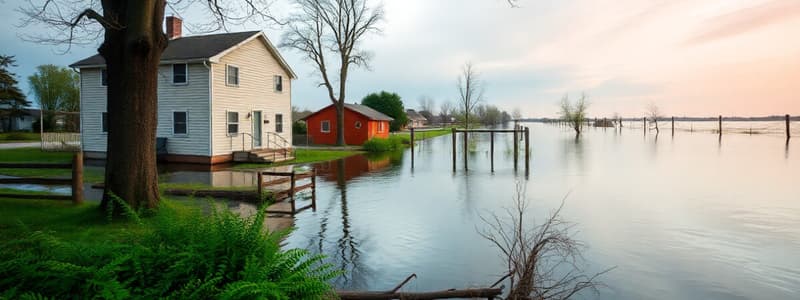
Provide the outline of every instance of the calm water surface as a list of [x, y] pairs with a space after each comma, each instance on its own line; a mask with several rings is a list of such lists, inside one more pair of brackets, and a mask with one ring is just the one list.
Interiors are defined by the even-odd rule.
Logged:
[[576, 238], [586, 244], [587, 273], [617, 267], [601, 279], [609, 286], [598, 295], [604, 299], [800, 299], [800, 161], [800, 138], [787, 143], [782, 137], [763, 135], [724, 135], [721, 140], [714, 134], [681, 132], [673, 136], [663, 130], [659, 137], [636, 130], [590, 129], [578, 140], [566, 129], [540, 124], [530, 124], [532, 148], [531, 173], [513, 171], [511, 137], [497, 137], [495, 171], [490, 173], [488, 135], [470, 136], [469, 171], [463, 171], [462, 150], [458, 149], [458, 172], [451, 170], [451, 136], [422, 141], [415, 150], [415, 169], [411, 169], [410, 150], [382, 157], [357, 156], [316, 166], [322, 174], [318, 184], [318, 210], [299, 213], [293, 222], [297, 229], [287, 239], [287, 247], [300, 247], [328, 255], [330, 260], [348, 273], [335, 283], [339, 288], [381, 290], [389, 289], [413, 272], [419, 276], [403, 289], [411, 291], [486, 286], [498, 279], [504, 266], [498, 250], [476, 233], [484, 227], [480, 217], [512, 206], [516, 181], [525, 186], [533, 220], [539, 219], [565, 201], [562, 217], [575, 223]]

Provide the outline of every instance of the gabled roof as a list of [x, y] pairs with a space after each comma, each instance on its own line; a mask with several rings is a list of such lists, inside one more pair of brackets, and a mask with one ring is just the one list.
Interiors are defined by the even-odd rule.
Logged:
[[406, 114], [409, 120], [416, 121], [427, 121], [427, 118], [422, 115], [414, 110], [412, 109], [408, 109], [407, 111], [406, 109]]
[[[263, 32], [259, 31], [249, 31], [245, 32], [227, 33], [193, 36], [183, 37], [175, 39], [169, 41], [167, 47], [162, 54], [160, 63], [203, 61], [218, 62], [221, 57], [229, 53], [244, 44], [256, 38], [261, 38], [269, 50], [280, 64], [287, 72], [291, 78], [297, 78], [297, 76]], [[71, 64], [70, 67], [80, 68], [93, 67], [101, 67], [105, 65], [104, 58], [98, 54]]]
[[[394, 119], [382, 113], [367, 106], [356, 104], [349, 104], [345, 103], [344, 107], [349, 110], [362, 115], [366, 117], [371, 120], [378, 121], [393, 121]], [[329, 108], [333, 107], [333, 103], [301, 119], [302, 120], [306, 120], [311, 117]]]

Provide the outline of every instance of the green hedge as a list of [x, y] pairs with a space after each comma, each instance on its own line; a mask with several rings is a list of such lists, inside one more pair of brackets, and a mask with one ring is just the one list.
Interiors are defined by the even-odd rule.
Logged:
[[410, 143], [410, 138], [396, 135], [391, 135], [388, 139], [378, 138], [373, 138], [364, 143], [363, 147], [365, 151], [372, 152], [385, 152], [397, 150]]

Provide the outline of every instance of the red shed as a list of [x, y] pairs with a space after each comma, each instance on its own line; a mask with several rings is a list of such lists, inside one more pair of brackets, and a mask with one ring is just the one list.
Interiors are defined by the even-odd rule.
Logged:
[[[361, 145], [366, 141], [374, 137], [383, 138], [388, 138], [389, 134], [389, 122], [394, 119], [367, 106], [355, 104], [345, 104], [344, 129], [345, 143], [348, 145]], [[337, 120], [335, 106], [332, 104], [302, 119], [306, 121], [307, 127], [307, 133], [312, 144], [327, 144], [332, 145], [336, 144]]]

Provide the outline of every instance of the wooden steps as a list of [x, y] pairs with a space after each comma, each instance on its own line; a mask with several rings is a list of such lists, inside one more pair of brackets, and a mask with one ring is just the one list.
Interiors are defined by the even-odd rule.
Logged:
[[265, 163], [277, 163], [294, 160], [293, 152], [291, 148], [270, 149], [266, 148], [254, 149], [247, 151], [235, 151], [233, 154], [233, 160], [236, 162]]

